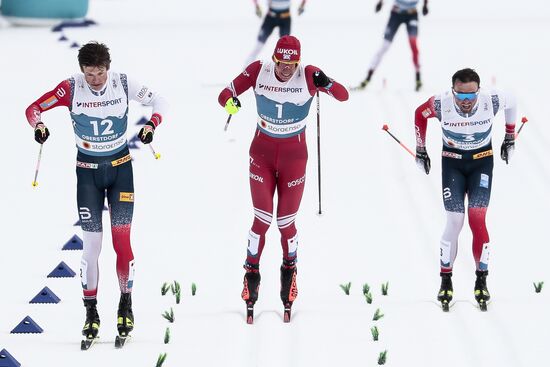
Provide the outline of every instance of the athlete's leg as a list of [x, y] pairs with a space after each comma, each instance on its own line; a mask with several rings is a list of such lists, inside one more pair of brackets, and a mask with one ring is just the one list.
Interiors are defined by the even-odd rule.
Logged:
[[253, 141], [250, 148], [249, 177], [251, 194], [254, 210], [254, 220], [248, 238], [247, 258], [246, 262], [250, 265], [258, 266], [265, 242], [265, 235], [272, 221], [273, 205], [273, 198], [275, 187], [275, 172], [273, 164], [276, 154], [276, 149], [275, 144], [267, 139], [260, 136], [256, 136]]
[[77, 168], [77, 202], [82, 231], [83, 231], [83, 250], [80, 269], [84, 299], [95, 299], [97, 295], [99, 272], [98, 261], [102, 245], [102, 212], [104, 204], [105, 192], [102, 186], [96, 186], [95, 175], [98, 173], [96, 169], [82, 168]]
[[473, 234], [472, 250], [477, 270], [487, 270], [489, 257], [489, 235], [486, 226], [486, 213], [490, 198], [492, 183], [493, 157], [491, 156], [474, 161], [475, 167], [469, 175], [468, 180], [468, 210], [469, 224]]
[[290, 35], [291, 33], [291, 19], [289, 15], [288, 17], [280, 19], [279, 20], [278, 27], [279, 25], [279, 37], [282, 37], [286, 35]]
[[419, 54], [417, 43], [418, 29], [418, 15], [416, 14], [410, 15], [406, 23], [407, 30], [409, 39], [409, 43], [412, 51], [413, 63], [415, 67], [415, 72], [420, 73]]
[[392, 11], [389, 20], [385, 30], [383, 43], [382, 44], [378, 51], [374, 56], [371, 62], [367, 78], [369, 82], [375, 69], [377, 68], [383, 57], [389, 48], [398, 29], [402, 21], [400, 15]]
[[253, 50], [250, 54], [246, 61], [246, 67], [251, 63], [256, 60], [264, 45], [266, 41], [269, 37], [273, 31], [276, 25], [276, 18], [266, 15], [263, 22], [261, 27], [257, 38], [257, 42]]
[[134, 276], [134, 257], [131, 246], [130, 236], [134, 205], [134, 192], [132, 162], [130, 161], [111, 168], [114, 180], [107, 191], [111, 218], [111, 228], [113, 245], [117, 256], [116, 269], [121, 293], [129, 293], [132, 291]]
[[442, 273], [451, 272], [457, 255], [458, 245], [458, 238], [464, 222], [465, 210], [464, 203], [466, 188], [466, 180], [461, 170], [457, 166], [463, 161], [458, 159], [444, 157], [442, 160], [442, 195], [447, 217], [446, 225], [440, 241], [440, 264]]
[[277, 168], [278, 175], [277, 182], [278, 201], [277, 210], [277, 222], [279, 230], [281, 234], [281, 243], [283, 251], [283, 258], [287, 263], [294, 262], [297, 256], [298, 238], [295, 221], [302, 197], [305, 184], [305, 176], [307, 160], [307, 147], [304, 133], [299, 136], [293, 137], [294, 141], [286, 143], [280, 144]]

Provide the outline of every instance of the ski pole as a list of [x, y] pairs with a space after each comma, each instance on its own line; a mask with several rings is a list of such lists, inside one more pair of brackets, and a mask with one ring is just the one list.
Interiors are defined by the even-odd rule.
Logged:
[[38, 186], [37, 177], [38, 176], [41, 159], [43, 144], [40, 144], [40, 147], [38, 156], [37, 163], [35, 171], [34, 179], [32, 183], [33, 188]]
[[224, 129], [224, 131], [227, 131], [230, 121], [232, 117], [232, 116], [230, 113], [229, 115], [226, 122]]
[[515, 135], [515, 139], [517, 139], [526, 122], [528, 122], [528, 120], [524, 115], [521, 120], [522, 124]]
[[414, 157], [416, 158], [416, 154], [413, 152], [406, 146], [395, 136], [389, 131], [389, 128], [387, 124], [384, 124], [382, 128], [385, 132], [386, 132], [409, 153]]
[[160, 159], [161, 155], [160, 153], [155, 152], [154, 148], [153, 148], [152, 144], [148, 144], [149, 147], [156, 160]]
[[317, 146], [318, 168], [318, 207], [319, 205], [318, 214], [320, 215], [322, 214], [321, 203], [321, 160], [320, 137], [320, 102], [319, 91], [318, 89], [316, 93], [317, 111]]

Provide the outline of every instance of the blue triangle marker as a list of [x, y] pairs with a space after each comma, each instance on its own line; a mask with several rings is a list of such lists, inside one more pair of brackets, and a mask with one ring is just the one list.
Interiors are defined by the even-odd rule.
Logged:
[[57, 297], [46, 285], [29, 303], [33, 304], [34, 303], [42, 304], [49, 303], [59, 303], [61, 298]]
[[76, 274], [69, 266], [62, 261], [61, 261], [54, 270], [52, 270], [48, 276], [48, 278], [57, 278], [70, 277], [74, 277]]
[[145, 117], [143, 117], [134, 124], [136, 125], [145, 125], [149, 120]]
[[75, 234], [73, 237], [66, 242], [62, 248], [62, 250], [82, 250], [83, 248], [83, 242], [81, 238]]
[[140, 149], [140, 148], [136, 143], [141, 140], [139, 138], [136, 134], [135, 136], [130, 139], [127, 144], [128, 148], [132, 150], [136, 149]]
[[12, 335], [14, 333], [42, 333], [43, 329], [29, 316], [27, 316], [11, 331]]
[[68, 39], [65, 35], [61, 35], [58, 40], [59, 41], [67, 41]]
[[77, 43], [77, 42], [73, 42], [70, 46], [72, 48], [77, 48], [81, 46]]
[[6, 349], [2, 349], [0, 352], [0, 367], [20, 367], [21, 365]]

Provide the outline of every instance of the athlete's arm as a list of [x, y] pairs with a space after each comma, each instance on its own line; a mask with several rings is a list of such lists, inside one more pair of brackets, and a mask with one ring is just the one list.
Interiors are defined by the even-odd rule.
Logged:
[[511, 95], [502, 93], [496, 93], [491, 95], [493, 103], [493, 108], [497, 107], [497, 111], [494, 111], [495, 113], [501, 110], [504, 110], [505, 118], [505, 133], [510, 134], [515, 134], [515, 126], [517, 118], [517, 110], [515, 98]]
[[256, 61], [248, 65], [246, 69], [233, 80], [228, 87], [224, 88], [219, 95], [218, 100], [219, 104], [223, 107], [225, 106], [228, 99], [239, 95], [243, 93], [251, 87], [255, 86], [262, 65], [260, 61]]
[[330, 82], [328, 86], [324, 88], [317, 88], [314, 83], [313, 79], [313, 75], [316, 71], [320, 71], [319, 68], [311, 65], [307, 65], [305, 69], [306, 78], [308, 89], [311, 96], [315, 95], [317, 89], [331, 96], [340, 101], [345, 101], [349, 98], [349, 94], [346, 88], [342, 85], [331, 78], [329, 78]]
[[437, 117], [435, 109], [435, 96], [432, 96], [429, 100], [422, 104], [416, 109], [415, 114], [415, 124], [416, 144], [417, 148], [420, 147], [425, 147], [426, 143], [426, 138], [427, 122], [428, 118]]
[[26, 110], [26, 117], [29, 124], [34, 128], [41, 120], [41, 113], [50, 109], [61, 106], [69, 107], [71, 100], [71, 85], [69, 80], [67, 79], [58, 84], [54, 89], [46, 93], [30, 105]]
[[150, 119], [156, 127], [162, 122], [163, 117], [165, 114], [168, 106], [166, 101], [159, 93], [152, 90], [146, 86], [140, 83], [138, 83], [128, 78], [127, 80], [128, 86], [128, 95], [129, 99], [139, 102], [140, 104], [153, 107], [152, 115]]

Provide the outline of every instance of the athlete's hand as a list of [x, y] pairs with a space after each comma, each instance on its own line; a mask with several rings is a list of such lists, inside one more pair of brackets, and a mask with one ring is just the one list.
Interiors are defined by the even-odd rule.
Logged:
[[256, 14], [260, 19], [262, 16], [262, 12], [261, 7], [257, 4], [255, 10]]
[[330, 86], [331, 82], [330, 80], [322, 70], [319, 70], [314, 72], [313, 77], [313, 81], [314, 85], [318, 88], [326, 88]]
[[379, 1], [376, 5], [375, 9], [375, 13], [377, 13], [382, 9], [382, 5], [383, 5], [382, 1]]
[[298, 9], [298, 14], [299, 16], [303, 14], [305, 10], [303, 3], [302, 4]]
[[231, 115], [237, 113], [241, 106], [241, 104], [238, 98], [236, 97], [230, 97], [226, 102], [225, 106], [225, 110]]
[[152, 142], [155, 129], [155, 125], [152, 121], [148, 121], [140, 131], [139, 130], [138, 136], [143, 144], [148, 144]]
[[48, 128], [41, 122], [40, 122], [35, 125], [34, 131], [34, 135], [35, 141], [41, 144], [43, 144], [48, 138], [50, 134]]
[[513, 133], [507, 133], [501, 146], [501, 158], [508, 164], [510, 159], [513, 154], [515, 147], [515, 134]]
[[421, 147], [417, 146], [416, 149], [416, 160], [417, 166], [427, 174], [429, 174], [431, 167], [431, 162], [425, 147]]
[[423, 16], [429, 15], [428, 14], [429, 12], [427, 4], [424, 4], [422, 10], [422, 12]]

